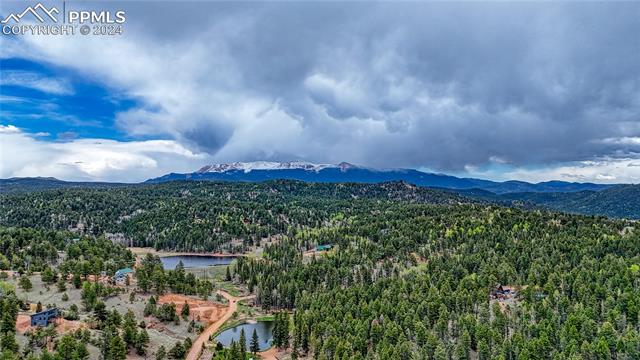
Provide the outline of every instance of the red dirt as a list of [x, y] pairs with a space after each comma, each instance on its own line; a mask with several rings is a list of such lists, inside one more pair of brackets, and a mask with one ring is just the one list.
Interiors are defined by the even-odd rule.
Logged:
[[148, 329], [154, 329], [158, 331], [158, 332], [165, 333], [169, 335], [173, 335], [174, 333], [166, 327], [166, 325], [161, 322], [160, 322], [155, 319], [150, 317], [146, 317], [145, 320], [147, 330]]
[[190, 318], [201, 321], [205, 323], [210, 323], [215, 322], [223, 316], [226, 311], [227, 307], [210, 301], [197, 299], [182, 295], [174, 294], [168, 294], [160, 297], [158, 301], [159, 304], [171, 303], [175, 303], [177, 313], [180, 314], [184, 305], [185, 301], [189, 304]]
[[[64, 334], [71, 331], [75, 331], [79, 329], [83, 329], [88, 327], [86, 323], [79, 321], [66, 320], [62, 318], [57, 318], [54, 322], [56, 330], [60, 334]], [[18, 333], [23, 334], [35, 328], [30, 325], [30, 315], [24, 314], [18, 314], [16, 325], [16, 329]]]
[[286, 353], [282, 352], [282, 354], [276, 347], [272, 347], [266, 351], [260, 352], [258, 354], [262, 360], [277, 360], [281, 358]]
[[55, 321], [56, 327], [56, 331], [60, 334], [64, 334], [71, 331], [75, 331], [80, 329], [84, 329], [88, 327], [87, 324], [81, 321], [70, 320], [66, 320], [62, 318], [60, 318]]
[[16, 276], [17, 276], [17, 273], [13, 271], [9, 270], [0, 270], [0, 273], [6, 273], [9, 278]]
[[18, 333], [23, 334], [30, 328], [30, 316], [28, 315], [22, 314], [18, 314], [16, 324], [16, 329]]

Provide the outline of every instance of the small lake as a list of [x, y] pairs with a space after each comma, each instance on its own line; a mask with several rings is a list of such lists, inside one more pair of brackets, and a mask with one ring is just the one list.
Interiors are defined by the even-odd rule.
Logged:
[[255, 329], [259, 338], [259, 347], [261, 352], [271, 347], [271, 344], [273, 340], [273, 334], [272, 334], [274, 323], [271, 321], [261, 321], [252, 324], [247, 323], [228, 329], [220, 333], [215, 339], [215, 341], [219, 342], [226, 347], [230, 346], [232, 339], [239, 342], [241, 329], [244, 329], [246, 340], [246, 349], [249, 351], [252, 334], [254, 329]]
[[188, 255], [180, 255], [178, 256], [169, 256], [160, 258], [161, 261], [165, 270], [173, 270], [181, 260], [185, 268], [196, 268], [220, 265], [229, 265], [237, 258], [233, 256], [210, 256]]

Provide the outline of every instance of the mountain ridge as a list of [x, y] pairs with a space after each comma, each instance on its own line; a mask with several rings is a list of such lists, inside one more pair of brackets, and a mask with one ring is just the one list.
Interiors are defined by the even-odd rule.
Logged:
[[337, 164], [317, 164], [299, 161], [289, 162], [239, 162], [207, 165], [192, 173], [171, 173], [148, 180], [144, 183], [158, 183], [177, 180], [249, 181], [255, 182], [279, 179], [294, 180], [313, 182], [328, 182], [343, 183], [347, 182], [366, 183], [374, 183], [390, 181], [405, 181], [419, 186], [434, 187], [456, 190], [480, 189], [498, 194], [522, 192], [572, 192], [588, 190], [598, 191], [614, 186], [605, 184], [567, 182], [554, 180], [536, 183], [514, 180], [499, 182], [483, 179], [458, 177], [445, 174], [425, 172], [413, 169], [397, 168], [379, 169], [355, 165], [344, 162]]
[[[589, 215], [601, 215], [620, 218], [640, 219], [640, 185], [625, 184], [613, 185], [602, 185], [586, 183], [568, 183], [556, 181], [539, 182], [535, 184], [519, 181], [510, 181], [502, 183], [470, 178], [457, 178], [449, 175], [424, 173], [409, 169], [376, 173], [387, 175], [387, 179], [372, 180], [370, 176], [372, 170], [355, 166], [348, 166], [325, 168], [318, 171], [297, 169], [275, 170], [253, 170], [237, 169], [221, 172], [207, 172], [183, 174], [167, 174], [159, 180], [152, 179], [143, 183], [71, 182], [45, 177], [0, 179], [0, 195], [23, 192], [51, 190], [82, 189], [107, 189], [154, 186], [166, 183], [195, 182], [252, 182], [256, 183], [269, 182], [275, 184], [290, 184], [303, 183], [330, 184], [332, 176], [337, 189], [342, 185], [365, 183], [373, 184], [390, 183], [384, 186], [392, 188], [414, 187], [459, 194], [466, 198], [500, 205], [531, 209], [536, 208]], [[414, 179], [431, 180], [432, 186], [420, 185], [402, 178], [393, 180], [393, 175], [414, 175]], [[314, 180], [295, 179], [309, 174], [322, 177]], [[459, 188], [445, 187], [447, 181], [453, 181]], [[530, 189], [537, 186], [537, 192], [525, 191], [516, 191], [520, 189]], [[341, 181], [335, 181], [335, 176], [343, 176]], [[498, 194], [496, 189], [501, 190], [512, 190]], [[579, 189], [575, 191], [566, 191], [566, 189]], [[588, 187], [596, 185], [596, 190]], [[344, 176], [353, 181], [347, 182]]]

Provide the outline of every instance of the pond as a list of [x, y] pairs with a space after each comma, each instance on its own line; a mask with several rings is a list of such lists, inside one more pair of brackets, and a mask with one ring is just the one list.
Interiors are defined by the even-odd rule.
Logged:
[[274, 323], [271, 321], [259, 321], [255, 323], [247, 323], [239, 325], [221, 332], [215, 339], [215, 341], [219, 342], [227, 347], [231, 344], [232, 339], [238, 342], [240, 337], [240, 331], [244, 328], [246, 340], [246, 349], [250, 349], [250, 344], [253, 331], [255, 328], [259, 339], [259, 348], [261, 352], [271, 347], [271, 344], [273, 340], [273, 336], [272, 332]]
[[210, 256], [188, 255], [180, 255], [178, 256], [169, 256], [160, 258], [161, 261], [165, 270], [173, 270], [181, 260], [185, 268], [196, 268], [220, 265], [230, 265], [236, 257], [232, 256]]

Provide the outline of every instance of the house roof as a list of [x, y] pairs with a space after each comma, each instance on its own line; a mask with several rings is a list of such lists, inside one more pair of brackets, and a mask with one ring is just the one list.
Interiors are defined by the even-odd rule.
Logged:
[[31, 314], [31, 317], [38, 316], [38, 315], [42, 315], [57, 314], [58, 312], [58, 308], [50, 308], [52, 309], [47, 309], [37, 313]]
[[124, 269], [120, 269], [115, 272], [115, 277], [116, 277], [128, 274], [134, 271], [130, 268], [122, 268]]

